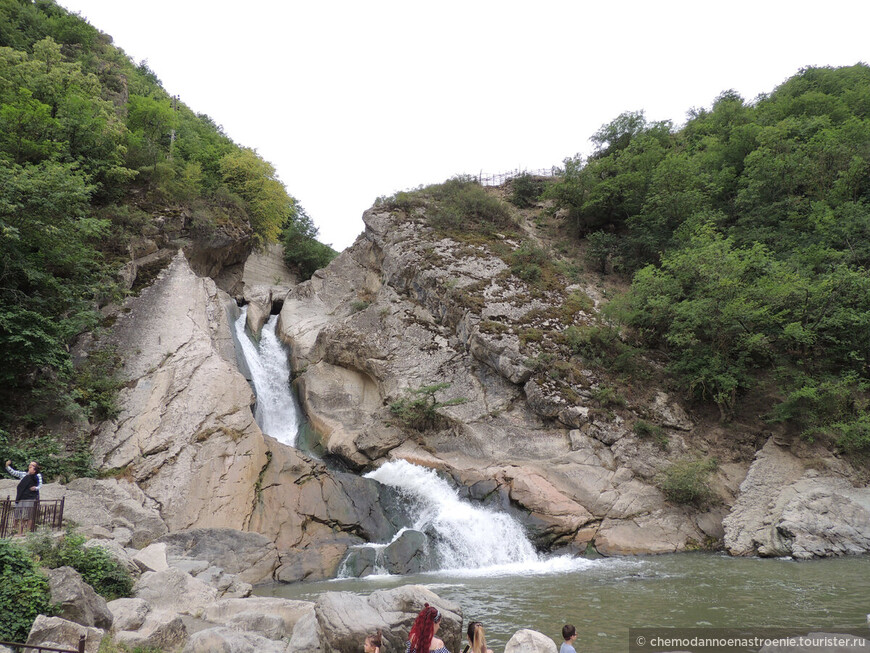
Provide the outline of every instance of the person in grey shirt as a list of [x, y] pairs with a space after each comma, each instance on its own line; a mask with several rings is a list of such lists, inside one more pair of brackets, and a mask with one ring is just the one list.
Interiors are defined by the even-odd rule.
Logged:
[[576, 653], [573, 644], [577, 637], [576, 628], [570, 624], [565, 624], [562, 629], [562, 636], [564, 640], [560, 648], [559, 653]]

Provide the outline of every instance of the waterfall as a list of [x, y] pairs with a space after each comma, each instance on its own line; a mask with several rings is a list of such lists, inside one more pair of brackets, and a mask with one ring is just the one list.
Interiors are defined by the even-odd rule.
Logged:
[[538, 555], [519, 523], [511, 515], [492, 511], [460, 498], [456, 490], [431, 470], [401, 460], [387, 463], [364, 476], [396, 489], [407, 504], [413, 523], [410, 528], [424, 532], [435, 550], [437, 562], [443, 570], [461, 571], [487, 574], [510, 573], [544, 573], [577, 568], [589, 562], [565, 556], [546, 559]]
[[[493, 511], [460, 498], [456, 490], [433, 471], [404, 461], [393, 461], [364, 476], [393, 489], [408, 520], [390, 542], [361, 544], [353, 547], [343, 563], [338, 576], [402, 574], [438, 569], [464, 575], [537, 574], [575, 570], [593, 564], [587, 560], [568, 556], [546, 557], [538, 555], [519, 523], [508, 514]], [[301, 413], [289, 382], [290, 375], [287, 352], [276, 334], [278, 316], [273, 314], [263, 328], [257, 344], [246, 331], [246, 308], [235, 322], [236, 339], [248, 368], [257, 398], [255, 417], [263, 432], [290, 446], [296, 446]]]
[[278, 315], [272, 315], [262, 329], [259, 344], [255, 343], [248, 334], [246, 328], [246, 308], [242, 308], [240, 317], [235, 321], [235, 332], [246, 362], [249, 368], [257, 399], [255, 413], [255, 419], [263, 432], [290, 446], [295, 446], [300, 423], [300, 410], [290, 386], [290, 373], [287, 353], [276, 333]]

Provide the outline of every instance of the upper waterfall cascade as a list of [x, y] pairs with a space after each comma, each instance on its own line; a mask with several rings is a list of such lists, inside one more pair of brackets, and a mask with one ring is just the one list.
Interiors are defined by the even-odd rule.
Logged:
[[290, 372], [287, 351], [277, 336], [276, 329], [279, 315], [272, 315], [261, 330], [259, 344], [255, 343], [248, 334], [246, 328], [246, 308], [242, 308], [241, 314], [235, 323], [235, 332], [245, 360], [249, 367], [257, 400], [255, 414], [255, 419], [263, 432], [273, 437], [284, 444], [295, 447], [301, 419], [301, 412], [290, 385]]

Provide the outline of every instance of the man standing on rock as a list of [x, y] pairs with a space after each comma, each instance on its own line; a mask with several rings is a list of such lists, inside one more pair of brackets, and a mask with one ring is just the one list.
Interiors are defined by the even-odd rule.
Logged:
[[43, 484], [39, 465], [35, 460], [30, 463], [27, 472], [15, 470], [11, 466], [11, 460], [6, 460], [6, 471], [11, 475], [21, 480], [17, 487], [14, 519], [18, 524], [18, 535], [23, 534], [24, 524], [30, 518], [35, 503], [39, 498], [39, 491]]

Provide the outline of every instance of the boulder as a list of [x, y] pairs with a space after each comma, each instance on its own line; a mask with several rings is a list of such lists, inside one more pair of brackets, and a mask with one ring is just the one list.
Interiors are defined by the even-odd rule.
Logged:
[[426, 558], [428, 543], [426, 535], [419, 531], [409, 529], [405, 531], [385, 548], [382, 553], [384, 566], [390, 574], [402, 574], [400, 575], [419, 573], [426, 568]]
[[260, 653], [287, 653], [287, 643], [277, 641], [249, 632], [240, 631], [225, 627], [216, 627], [199, 631], [191, 636], [183, 650], [183, 653], [249, 653], [253, 651]]
[[323, 650], [321, 644], [321, 635], [317, 619], [316, 612], [313, 610], [304, 615], [296, 624], [288, 646], [287, 653], [318, 653]]
[[530, 629], [521, 629], [514, 634], [509, 640], [505, 646], [504, 653], [556, 653], [558, 649], [555, 643], [552, 639], [541, 633]]
[[108, 602], [107, 606], [113, 617], [113, 630], [118, 631], [134, 631], [139, 629], [143, 624], [150, 609], [149, 605], [144, 599], [138, 598], [121, 598]]
[[180, 615], [170, 611], [162, 610], [156, 610], [148, 613], [140, 627], [135, 630], [119, 630], [114, 633], [115, 641], [126, 646], [131, 649], [143, 648], [164, 651], [175, 651], [187, 641], [187, 629]]
[[442, 624], [439, 636], [444, 640], [448, 650], [460, 650], [462, 618], [461, 608], [455, 603], [442, 599], [426, 588], [418, 585], [409, 585], [389, 590], [379, 590], [366, 597], [346, 592], [329, 592], [321, 595], [315, 603], [315, 610], [324, 641], [326, 650], [345, 651], [356, 651], [366, 635], [379, 629], [384, 633], [384, 639], [390, 650], [398, 651], [403, 649], [414, 620], [426, 602], [435, 607], [442, 613]]
[[77, 649], [80, 641], [81, 636], [85, 636], [85, 653], [97, 653], [105, 630], [85, 626], [57, 617], [47, 617], [43, 615], [38, 615], [31, 628], [26, 644], [34, 646], [41, 646], [57, 648]]
[[183, 561], [198, 561], [207, 563], [199, 572], [211, 566], [219, 567], [228, 573], [236, 575], [241, 582], [258, 583], [270, 580], [278, 563], [278, 554], [274, 542], [260, 534], [225, 528], [197, 528], [169, 534], [162, 537], [158, 542], [166, 545], [170, 564], [177, 566]]
[[350, 549], [347, 555], [341, 564], [339, 575], [354, 577], [362, 577], [377, 573], [379, 568], [378, 566], [382, 551], [382, 547], [378, 547], [363, 545], [357, 545]]
[[151, 571], [156, 572], [163, 571], [168, 569], [167, 554], [167, 545], [161, 542], [151, 544], [139, 551], [133, 556], [133, 560], [143, 572]]
[[112, 626], [113, 617], [104, 599], [95, 592], [91, 586], [84, 582], [81, 575], [74, 568], [68, 566], [47, 570], [52, 604], [58, 605], [57, 616], [84, 626], [90, 626], [102, 629], [108, 629]]
[[219, 597], [226, 598], [241, 598], [249, 596], [252, 590], [252, 585], [239, 580], [236, 575], [227, 573], [222, 569], [216, 566], [212, 566], [203, 571], [193, 574], [195, 578], [208, 584], [217, 590]]
[[237, 629], [259, 633], [271, 639], [278, 640], [291, 637], [297, 624], [303, 617], [314, 613], [314, 602], [300, 601], [269, 597], [253, 597], [241, 599], [221, 599], [206, 608], [201, 618], [210, 622]]
[[218, 598], [218, 591], [206, 583], [180, 570], [171, 567], [166, 570], [159, 572], [145, 572], [134, 586], [133, 591], [134, 596], [145, 600], [154, 609], [164, 610], [198, 617], [206, 607]]
[[268, 287], [258, 286], [246, 288], [244, 296], [247, 302], [246, 321], [247, 326], [251, 333], [258, 337], [263, 326], [269, 318], [272, 306], [272, 296], [271, 291]]
[[90, 548], [97, 547], [104, 550], [115, 560], [129, 573], [135, 578], [141, 574], [141, 570], [130, 554], [121, 544], [114, 540], [98, 539], [92, 539], [85, 542], [83, 548]]

